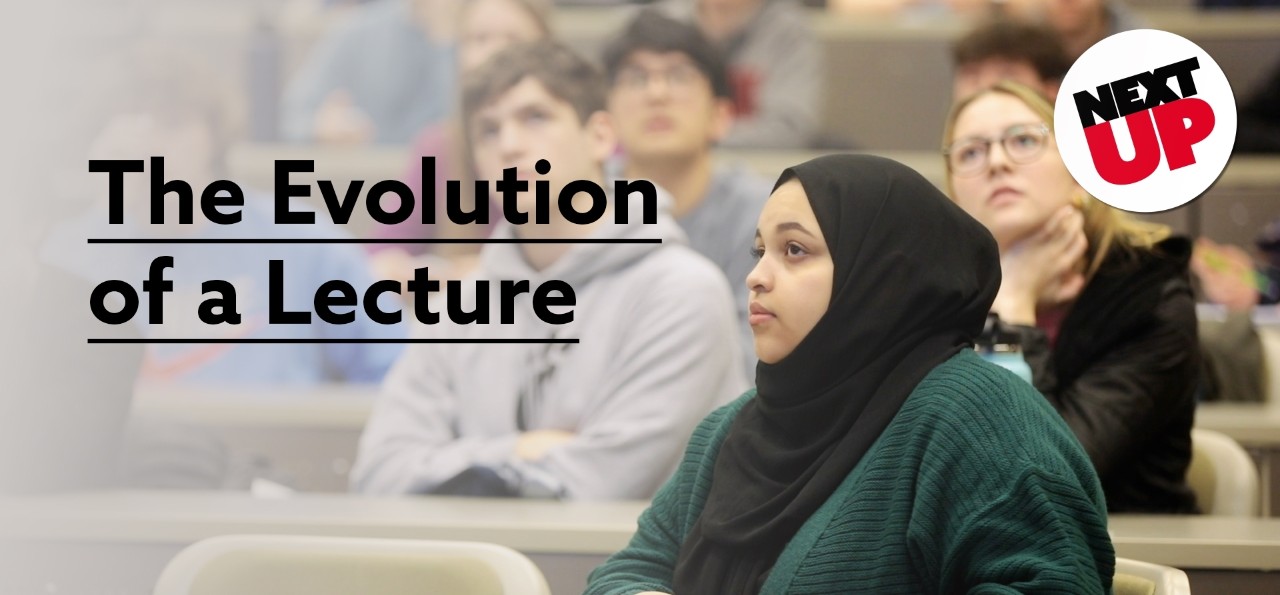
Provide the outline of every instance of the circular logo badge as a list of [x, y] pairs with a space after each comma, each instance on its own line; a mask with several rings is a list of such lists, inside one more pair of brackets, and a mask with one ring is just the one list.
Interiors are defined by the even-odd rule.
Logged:
[[1134, 30], [1113, 35], [1095, 44], [1076, 61], [1063, 81], [1055, 105], [1055, 136], [1064, 162], [1075, 180], [1091, 195], [1121, 210], [1148, 213], [1176, 208], [1201, 195], [1219, 177], [1230, 157], [1236, 136], [1237, 118], [1235, 99], [1225, 75], [1209, 54], [1191, 41], [1171, 33], [1155, 30]]

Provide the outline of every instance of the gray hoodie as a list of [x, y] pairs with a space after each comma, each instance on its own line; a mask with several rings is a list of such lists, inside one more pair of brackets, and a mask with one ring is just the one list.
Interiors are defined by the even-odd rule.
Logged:
[[[657, 224], [643, 225], [637, 196], [627, 225], [613, 225], [611, 212], [592, 238], [662, 238], [663, 244], [577, 244], [544, 271], [533, 270], [517, 244], [488, 244], [475, 278], [490, 280], [491, 325], [454, 325], [442, 314], [440, 324], [420, 327], [420, 336], [438, 338], [578, 338], [579, 344], [420, 344], [411, 346], [389, 373], [362, 439], [351, 482], [354, 490], [375, 494], [424, 493], [474, 466], [511, 471], [527, 480], [533, 477], [552, 494], [575, 499], [648, 499], [673, 470], [693, 428], [708, 412], [745, 391], [734, 304], [724, 275], [710, 262], [690, 249], [662, 199]], [[533, 290], [544, 280], [561, 279], [573, 287], [577, 299], [573, 322], [560, 326], [545, 324], [533, 314], [528, 293], [517, 296], [514, 324], [499, 324], [499, 283], [501, 279], [528, 280]], [[577, 437], [552, 449], [537, 463], [520, 463], [512, 456], [520, 432], [542, 429], [565, 430]], [[462, 283], [467, 310], [476, 299], [474, 278]], [[509, 225], [495, 231], [494, 240], [515, 237]]]

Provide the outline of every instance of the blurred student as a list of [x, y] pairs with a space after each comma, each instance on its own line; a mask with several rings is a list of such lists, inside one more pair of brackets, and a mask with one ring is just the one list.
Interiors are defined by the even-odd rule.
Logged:
[[[717, 267], [689, 248], [664, 199], [655, 224], [642, 224], [642, 194], [629, 196], [629, 222], [618, 225], [611, 210], [591, 226], [569, 223], [553, 205], [547, 224], [499, 225], [493, 240], [560, 239], [567, 243], [486, 244], [474, 279], [488, 281], [488, 288], [464, 280], [462, 302], [498, 304], [500, 280], [529, 280], [531, 288], [551, 279], [567, 282], [577, 295], [571, 323], [556, 325], [535, 318], [528, 292], [517, 296], [512, 324], [454, 325], [445, 320], [421, 332], [426, 338], [469, 341], [504, 339], [578, 339], [577, 344], [421, 344], [411, 346], [390, 373], [363, 435], [351, 482], [356, 491], [373, 494], [434, 493], [586, 499], [648, 499], [675, 466], [680, 453], [697, 420], [744, 389], [731, 293]], [[521, 212], [532, 212], [535, 181], [547, 181], [552, 198], [575, 179], [604, 184], [603, 164], [614, 149], [614, 131], [605, 107], [604, 77], [586, 61], [552, 41], [508, 46], [464, 82], [463, 117], [476, 172], [483, 180], [498, 180], [509, 167], [531, 187], [516, 200]], [[576, 210], [586, 212], [588, 196], [579, 192], [574, 200]], [[645, 238], [662, 239], [662, 244], [615, 242]], [[546, 174], [534, 173], [539, 159], [551, 164]], [[617, 205], [608, 185], [611, 209]]]
[[996, 245], [990, 234], [917, 173], [896, 162], [872, 156], [834, 155], [819, 158], [785, 170], [759, 218], [755, 247], [760, 262], [749, 274], [759, 387], [708, 416], [697, 429], [678, 471], [641, 515], [631, 543], [590, 574], [587, 595], [667, 593], [1110, 593], [1114, 562], [1102, 490], [1087, 457], [1062, 420], [1027, 383], [977, 356], [972, 347], [1001, 281]]
[[1234, 151], [1238, 153], [1274, 154], [1280, 153], [1280, 62], [1277, 62], [1249, 98], [1243, 101], [1239, 110], [1239, 123]]
[[949, 190], [954, 201], [986, 226], [999, 242], [1002, 281], [991, 311], [1018, 330], [1035, 385], [1064, 418], [1086, 449], [1101, 478], [1110, 512], [1195, 513], [1195, 498], [1184, 478], [1191, 456], [1190, 438], [1200, 366], [1195, 307], [1188, 271], [1192, 243], [1160, 226], [1139, 222], [1091, 197], [1073, 180], [1062, 161], [1053, 134], [1053, 107], [1031, 88], [1007, 82], [956, 103], [949, 117], [943, 139]]
[[460, 0], [378, 0], [354, 9], [351, 18], [323, 38], [286, 88], [281, 109], [281, 137], [288, 141], [343, 144], [406, 143], [427, 124], [444, 119], [452, 103], [455, 78], [453, 36], [454, 13]]
[[719, 145], [734, 148], [805, 148], [813, 144], [819, 132], [824, 71], [822, 49], [809, 23], [807, 13], [792, 0], [675, 0], [667, 5], [673, 16], [697, 25], [727, 61], [733, 98], [734, 123]]
[[[476, 177], [467, 165], [471, 161], [465, 156], [469, 151], [456, 111], [443, 121], [426, 126], [415, 138], [403, 179], [414, 193], [416, 210], [412, 217], [397, 226], [376, 226], [375, 234], [384, 239], [485, 238], [492, 232], [494, 224], [456, 226], [445, 217], [445, 200], [448, 180], [457, 180], [464, 200], [463, 211], [470, 212], [474, 205], [473, 181]], [[543, 0], [476, 0], [465, 3], [459, 10], [457, 69], [462, 77], [485, 63], [490, 56], [511, 44], [541, 40], [550, 36], [548, 21], [549, 5]], [[433, 275], [437, 277], [458, 278], [464, 276], [475, 264], [478, 247], [466, 244], [398, 244], [376, 244], [373, 248], [375, 269], [381, 277], [403, 279], [411, 278], [413, 269], [428, 263], [434, 264]], [[429, 180], [435, 191], [437, 212], [435, 225], [421, 224], [423, 177], [422, 157], [434, 157], [434, 180]], [[440, 259], [421, 259], [427, 253], [438, 255]]]
[[[341, 244], [148, 244], [86, 245], [87, 238], [175, 238], [187, 240], [222, 240], [240, 238], [324, 239], [349, 237], [318, 213], [314, 225], [276, 224], [272, 196], [241, 186], [244, 198], [240, 222], [224, 225], [209, 222], [196, 204], [207, 185], [225, 178], [224, 156], [237, 127], [237, 102], [227, 95], [218, 72], [170, 48], [147, 46], [135, 50], [120, 76], [120, 103], [94, 141], [90, 159], [144, 160], [146, 172], [124, 174], [123, 224], [109, 224], [107, 173], [90, 174], [102, 196], [89, 210], [54, 229], [43, 252], [47, 260], [96, 284], [109, 280], [124, 280], [139, 289], [156, 258], [171, 255], [174, 265], [163, 272], [174, 288], [163, 296], [162, 323], [150, 324], [150, 302], [143, 293], [133, 320], [147, 339], [277, 340], [304, 341], [296, 344], [150, 344], [139, 376], [143, 382], [228, 386], [266, 385], [303, 387], [336, 382], [378, 383], [399, 353], [398, 344], [310, 343], [306, 341], [403, 338], [404, 327], [374, 323], [359, 307], [351, 324], [322, 323], [314, 313], [310, 324], [270, 324], [269, 317], [271, 294], [270, 260], [283, 261], [277, 293], [283, 310], [313, 312], [315, 293], [325, 281], [344, 280], [361, 293], [373, 283], [365, 253], [358, 246]], [[205, 281], [228, 281], [236, 300], [210, 309], [215, 314], [239, 313], [239, 320], [208, 324], [198, 317], [204, 303], [230, 294], [205, 291]], [[152, 156], [164, 157], [164, 222], [151, 224]], [[189, 185], [194, 210], [191, 224], [178, 223], [180, 191], [176, 179]], [[396, 298], [384, 293], [381, 308], [390, 312], [399, 307]], [[306, 210], [295, 202], [293, 210]]]
[[1259, 257], [1255, 258], [1237, 246], [1217, 243], [1204, 236], [1197, 240], [1191, 263], [1202, 296], [1207, 302], [1223, 307], [1222, 317], [1205, 317], [1198, 322], [1205, 359], [1205, 386], [1200, 398], [1207, 401], [1230, 401], [1259, 402], [1265, 399], [1266, 376], [1263, 349], [1254, 318], [1258, 306], [1273, 306], [1280, 302], [1280, 221], [1275, 221], [1264, 228], [1255, 241]]
[[1051, 102], [1055, 99], [1062, 80], [1072, 64], [1057, 33], [1049, 26], [1006, 18], [998, 17], [983, 22], [957, 41], [952, 48], [952, 57], [955, 73], [953, 83], [953, 97], [958, 101], [1007, 79], [1041, 91]]
[[769, 183], [741, 165], [716, 164], [711, 150], [732, 125], [730, 90], [722, 60], [697, 28], [650, 10], [640, 13], [621, 36], [609, 45], [603, 59], [611, 87], [607, 101], [625, 157], [622, 178], [649, 180], [671, 193], [674, 200], [674, 213], [694, 249], [717, 264], [726, 275], [734, 292], [748, 373], [754, 369], [755, 360], [747, 309], [746, 277], [755, 261], [742, 246], [752, 244], [756, 219], [769, 193]]
[[1114, 34], [1146, 27], [1146, 22], [1119, 0], [1009, 0], [1005, 5], [1012, 14], [1018, 17], [1046, 23], [1058, 32], [1062, 39], [1068, 55], [1072, 62], [1099, 41]]

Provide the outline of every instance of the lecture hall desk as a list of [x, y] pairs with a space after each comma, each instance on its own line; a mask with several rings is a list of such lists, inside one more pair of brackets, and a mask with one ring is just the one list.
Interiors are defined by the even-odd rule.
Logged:
[[[0, 559], [7, 561], [0, 573], [0, 592], [33, 592], [35, 585], [56, 584], [60, 593], [146, 592], [167, 560], [180, 548], [202, 538], [229, 533], [262, 533], [469, 540], [499, 543], [529, 554], [548, 577], [555, 593], [579, 593], [590, 570], [628, 542], [644, 503], [568, 503], [463, 499], [434, 497], [383, 499], [314, 494], [268, 500], [234, 492], [100, 492], [50, 497], [0, 500]], [[1189, 573], [1196, 593], [1280, 593], [1280, 519], [1115, 516], [1110, 524], [1118, 555], [1181, 567]]]

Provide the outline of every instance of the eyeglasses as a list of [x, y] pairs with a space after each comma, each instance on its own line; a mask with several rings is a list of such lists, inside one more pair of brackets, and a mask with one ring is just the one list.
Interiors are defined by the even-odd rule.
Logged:
[[943, 150], [951, 171], [958, 175], [964, 176], [975, 175], [985, 170], [989, 162], [991, 144], [999, 142], [1010, 161], [1019, 164], [1026, 164], [1034, 161], [1041, 155], [1047, 145], [1050, 132], [1046, 124], [1020, 124], [1009, 128], [997, 139], [974, 137], [959, 140]]
[[637, 93], [647, 90], [654, 80], [662, 80], [670, 92], [674, 94], [686, 94], [694, 88], [702, 73], [694, 66], [690, 64], [677, 64], [661, 70], [650, 70], [636, 66], [627, 66], [619, 70], [616, 76], [615, 83], [619, 89]]

